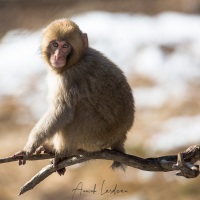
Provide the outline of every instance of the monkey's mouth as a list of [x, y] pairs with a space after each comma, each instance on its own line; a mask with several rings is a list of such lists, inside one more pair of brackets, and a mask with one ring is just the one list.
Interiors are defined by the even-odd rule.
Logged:
[[60, 68], [64, 67], [66, 63], [66, 59], [57, 59], [59, 60], [54, 60], [51, 62], [52, 66], [56, 68]]

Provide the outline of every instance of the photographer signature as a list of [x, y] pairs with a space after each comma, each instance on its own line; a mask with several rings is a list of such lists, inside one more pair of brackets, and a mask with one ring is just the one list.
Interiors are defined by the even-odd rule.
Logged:
[[92, 194], [93, 195], [99, 193], [97, 194], [104, 195], [109, 194], [116, 195], [122, 193], [127, 193], [128, 191], [124, 189], [119, 189], [117, 184], [112, 188], [106, 188], [105, 184], [105, 180], [103, 180], [101, 186], [100, 184], [100, 189], [97, 189], [97, 184], [94, 184], [94, 186], [90, 188], [84, 188], [84, 186], [83, 182], [79, 182], [75, 188], [73, 189], [72, 190], [73, 194], [72, 197], [73, 200], [76, 195], [82, 196], [81, 195], [84, 193]]

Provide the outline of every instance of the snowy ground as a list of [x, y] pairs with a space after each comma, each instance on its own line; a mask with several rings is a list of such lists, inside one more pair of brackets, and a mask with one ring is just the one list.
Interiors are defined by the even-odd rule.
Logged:
[[[156, 84], [151, 87], [140, 87], [134, 88], [134, 93], [136, 101], [137, 108], [157, 108], [163, 105], [169, 98], [173, 98], [175, 102], [183, 99], [190, 83], [200, 80], [200, 16], [179, 14], [180, 13], [166, 13], [155, 16], [135, 15], [119, 13], [120, 14], [114, 14], [103, 12], [92, 12], [72, 17], [72, 20], [78, 23], [81, 29], [88, 34], [90, 46], [95, 48], [101, 51], [122, 68], [128, 78], [134, 75], [141, 75], [152, 79]], [[31, 33], [25, 30], [15, 30], [6, 34], [4, 38], [0, 41], [0, 58], [1, 62], [0, 67], [0, 98], [7, 95], [14, 95], [31, 107], [34, 114], [38, 117], [43, 113], [46, 107], [46, 102], [44, 98], [46, 91], [46, 86], [43, 82], [45, 76], [46, 68], [41, 58], [39, 51], [41, 31]], [[170, 148], [169, 143], [173, 146], [177, 146], [200, 139], [200, 114], [199, 116], [176, 118], [169, 121], [164, 125], [162, 133], [157, 136], [156, 141], [161, 141], [160, 148]], [[23, 95], [30, 85], [34, 85], [35, 89], [34, 93], [30, 94], [29, 98]], [[182, 125], [187, 124], [187, 129]], [[188, 138], [187, 132], [191, 133]], [[182, 138], [180, 141], [176, 138]]]

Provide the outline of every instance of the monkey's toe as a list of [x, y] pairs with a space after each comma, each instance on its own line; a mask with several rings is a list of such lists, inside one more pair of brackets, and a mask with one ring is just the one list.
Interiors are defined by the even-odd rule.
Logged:
[[120, 170], [125, 171], [126, 170], [126, 166], [123, 164], [119, 162], [116, 161], [115, 160], [111, 166], [112, 170], [118, 169], [122, 169]]
[[66, 170], [65, 168], [60, 168], [62, 169], [57, 170], [57, 173], [61, 176], [65, 174]]

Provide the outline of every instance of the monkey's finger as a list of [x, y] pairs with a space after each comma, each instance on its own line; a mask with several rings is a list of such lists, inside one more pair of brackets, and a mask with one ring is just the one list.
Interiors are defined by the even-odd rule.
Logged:
[[44, 152], [44, 148], [45, 147], [41, 146], [37, 148], [35, 152], [37, 155], [42, 153], [43, 150]]
[[22, 159], [19, 159], [19, 166], [22, 165]]
[[23, 151], [20, 151], [16, 153], [15, 153], [13, 157], [22, 156], [26, 155], [24, 154], [26, 153], [22, 150]]
[[26, 163], [26, 156], [23, 156], [23, 157], [19, 159], [19, 165], [25, 165]]
[[30, 154], [31, 156], [32, 154], [33, 153], [25, 152], [25, 155], [23, 157], [22, 164], [25, 165], [26, 163], [26, 161]]
[[22, 163], [22, 165], [25, 165], [26, 163], [27, 156], [23, 156]]
[[22, 165], [25, 165], [28, 157], [29, 155], [29, 153], [27, 153], [23, 156], [22, 161]]
[[24, 158], [20, 158], [22, 159], [19, 159], [19, 165], [24, 165]]
[[16, 157], [21, 156], [22, 158], [19, 158], [19, 160], [18, 164], [21, 165], [23, 164], [23, 156], [24, 158], [25, 152], [23, 151], [24, 150], [20, 151], [16, 153], [15, 153], [13, 157]]

